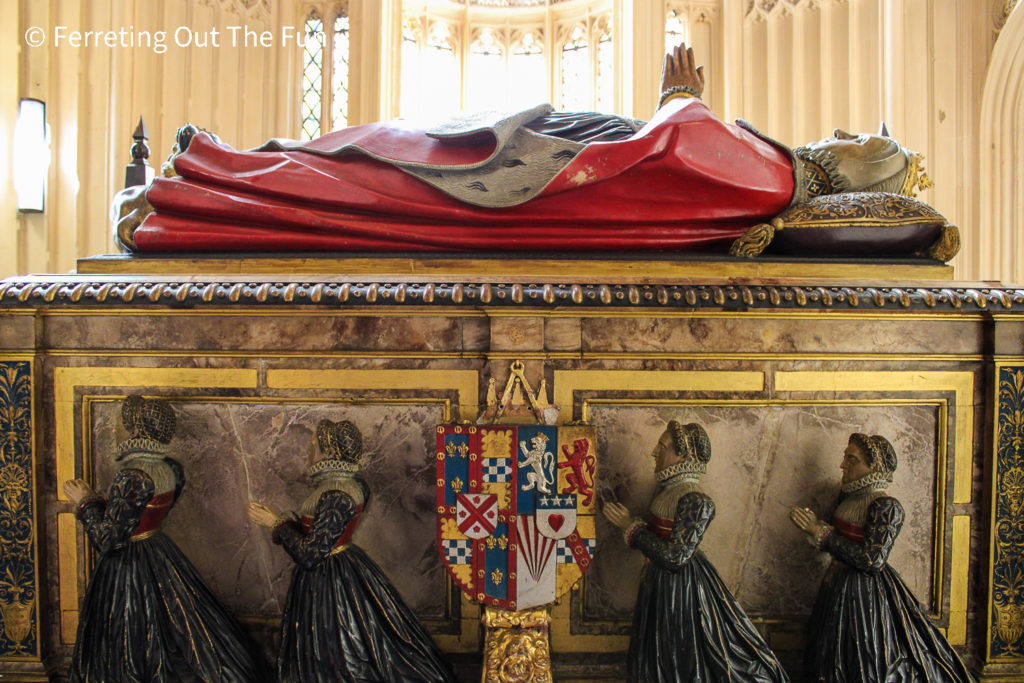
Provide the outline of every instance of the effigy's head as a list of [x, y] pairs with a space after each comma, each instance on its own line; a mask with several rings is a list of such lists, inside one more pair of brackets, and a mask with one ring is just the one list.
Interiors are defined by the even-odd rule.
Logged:
[[892, 473], [897, 469], [897, 457], [894, 449], [890, 442], [884, 437], [879, 435], [868, 435], [861, 433], [854, 433], [850, 435], [849, 443], [859, 448], [865, 458], [867, 466], [873, 471]]
[[835, 129], [833, 136], [793, 149], [795, 156], [820, 171], [829, 187], [827, 194], [846, 192], [888, 192], [914, 197], [918, 191], [931, 187], [933, 183], [924, 172], [922, 165], [923, 156], [903, 146], [887, 134], [883, 125], [882, 134], [852, 134], [841, 129]]
[[704, 474], [711, 456], [710, 440], [702, 426], [696, 423], [682, 424], [675, 420], [671, 420], [652, 454], [656, 460], [656, 477], [661, 483], [680, 475], [697, 478]]
[[843, 490], [849, 492], [867, 485], [878, 485], [883, 486], [892, 482], [897, 465], [897, 456], [890, 442], [884, 436], [854, 433], [850, 436], [841, 467], [843, 471]]

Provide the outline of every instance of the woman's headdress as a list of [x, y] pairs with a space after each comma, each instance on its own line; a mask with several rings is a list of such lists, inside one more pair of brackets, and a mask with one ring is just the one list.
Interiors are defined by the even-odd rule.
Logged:
[[879, 435], [868, 435], [861, 433], [853, 433], [850, 437], [850, 442], [857, 446], [863, 453], [872, 472], [883, 472], [890, 475], [897, 469], [897, 456], [890, 442], [885, 438]]
[[705, 473], [711, 454], [711, 447], [709, 438], [703, 427], [695, 422], [684, 425], [673, 419], [668, 425], [668, 430], [671, 435], [674, 450], [681, 460], [656, 472], [656, 478], [663, 483], [680, 475], [688, 475], [696, 477]]
[[[837, 158], [832, 151], [811, 145], [798, 147], [792, 150], [794, 156], [804, 162], [805, 183], [811, 196], [817, 196], [821, 194], [837, 194], [850, 191], [851, 187], [850, 179], [840, 172]], [[934, 183], [923, 170], [924, 155], [907, 148], [891, 137], [883, 121], [878, 135], [890, 139], [899, 148], [896, 153], [903, 156], [905, 163], [902, 170], [887, 178], [881, 179], [873, 185], [857, 190], [864, 192], [888, 192], [916, 198], [918, 192], [933, 187]]]
[[322, 474], [340, 472], [352, 473], [358, 471], [360, 458], [363, 446], [361, 434], [356, 426], [350, 421], [333, 422], [325, 419], [320, 421], [317, 427], [317, 439], [320, 450], [324, 457], [311, 466], [311, 473], [314, 477]]
[[883, 489], [893, 481], [893, 474], [897, 465], [897, 459], [894, 449], [887, 439], [879, 435], [868, 435], [861, 433], [852, 433], [849, 442], [856, 446], [863, 453], [871, 472], [853, 481], [844, 483], [841, 488], [844, 493], [849, 494], [857, 493], [862, 491]]
[[129, 437], [118, 446], [118, 460], [130, 455], [143, 453], [160, 454], [166, 452], [166, 446], [173, 437], [176, 424], [175, 413], [167, 401], [159, 399], [147, 399], [139, 395], [127, 396], [122, 405], [121, 414], [122, 424], [129, 433]]

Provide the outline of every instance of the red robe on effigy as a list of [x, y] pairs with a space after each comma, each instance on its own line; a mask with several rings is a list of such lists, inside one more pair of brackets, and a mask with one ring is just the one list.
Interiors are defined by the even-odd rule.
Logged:
[[[723, 123], [698, 99], [673, 99], [664, 105], [647, 125], [627, 140], [586, 144], [523, 202], [499, 207], [480, 206], [458, 199], [410, 173], [408, 164], [422, 176], [431, 168], [471, 168], [493, 156], [497, 142], [491, 135], [452, 140], [428, 136], [424, 130], [386, 124], [358, 126], [330, 133], [302, 147], [284, 144], [267, 151], [236, 151], [200, 133], [174, 162], [180, 178], [154, 180], [147, 197], [155, 209], [133, 235], [140, 252], [233, 251], [418, 251], [529, 250], [533, 251], [722, 250], [754, 224], [770, 219], [789, 205], [794, 194], [794, 170], [789, 151], [740, 126]], [[488, 175], [468, 185], [485, 189]]]

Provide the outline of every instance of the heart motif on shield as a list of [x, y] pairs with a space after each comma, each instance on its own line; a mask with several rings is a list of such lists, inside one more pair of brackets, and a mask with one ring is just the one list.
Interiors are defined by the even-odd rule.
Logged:
[[564, 539], [571, 535], [576, 528], [576, 509], [568, 506], [576, 502], [574, 496], [555, 496], [543, 496], [538, 503], [536, 511], [536, 528], [541, 535], [551, 539]]

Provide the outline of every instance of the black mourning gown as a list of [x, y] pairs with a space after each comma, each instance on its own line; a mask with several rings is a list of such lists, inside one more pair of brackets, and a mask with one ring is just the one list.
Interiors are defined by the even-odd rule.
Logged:
[[724, 583], [711, 563], [698, 547], [715, 513], [714, 501], [700, 491], [693, 490], [679, 497], [668, 537], [663, 538], [649, 529], [641, 529], [633, 535], [632, 544], [650, 560], [638, 592], [628, 659], [628, 677], [631, 682], [665, 682], [788, 681], [788, 676]]
[[332, 554], [350, 523], [354, 524], [359, 509], [350, 494], [337, 490], [329, 490], [320, 495], [308, 533], [304, 534], [298, 523], [286, 522], [276, 529], [275, 538], [296, 562], [287, 597], [283, 616], [278, 665], [279, 679], [283, 683], [455, 681], [454, 675], [429, 636], [378, 566], [357, 546], [351, 544]]
[[904, 520], [904, 511], [897, 499], [884, 495], [877, 495], [868, 505], [862, 529], [863, 541], [850, 540], [840, 526], [825, 540], [824, 549], [835, 558], [823, 581], [810, 620], [806, 661], [810, 680], [843, 683], [967, 682], [973, 680], [957, 655], [923, 612], [920, 605], [899, 575], [886, 562]]
[[616, 141], [631, 138], [646, 122], [618, 116], [588, 112], [553, 112], [528, 122], [525, 127], [535, 132], [551, 136], [583, 143]]
[[[155, 496], [153, 479], [141, 469], [125, 468], [117, 472], [106, 503], [100, 499], [84, 501], [77, 514], [100, 557], [85, 593], [69, 675], [72, 682], [108, 683], [193, 682], [201, 681], [230, 683], [269, 680], [268, 669], [255, 645], [236, 620], [217, 599], [173, 541], [160, 532], [141, 540], [130, 541], [148, 501]], [[166, 457], [163, 461], [174, 470], [176, 500], [185, 482], [179, 463]]]

